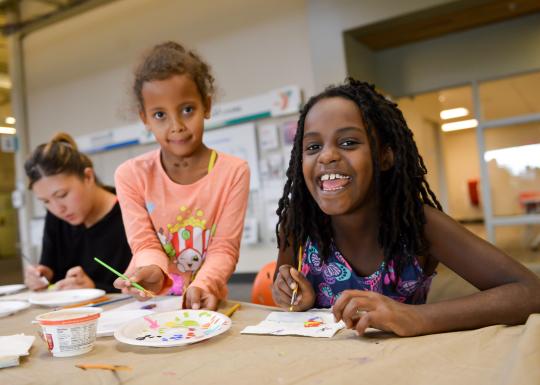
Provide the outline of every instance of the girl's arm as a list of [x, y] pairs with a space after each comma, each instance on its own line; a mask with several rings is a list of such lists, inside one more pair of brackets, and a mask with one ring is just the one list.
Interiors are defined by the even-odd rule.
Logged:
[[438, 303], [416, 306], [422, 325], [420, 334], [475, 328], [496, 324], [506, 324], [510, 325], [523, 323], [531, 313], [540, 312], [540, 279], [522, 265], [489, 243], [476, 236], [442, 212], [427, 206], [425, 210], [426, 217], [425, 234], [428, 241], [430, 255], [482, 291], [471, 295]]
[[[126, 275], [137, 274], [144, 275], [144, 272], [140, 272], [141, 268], [152, 265], [159, 267], [162, 271], [164, 276], [162, 281], [161, 293], [165, 292], [173, 282], [167, 277], [168, 267], [168, 258], [163, 249], [153, 226], [145, 205], [144, 198], [142, 193], [143, 189], [139, 186], [140, 182], [140, 172], [135, 171], [130, 161], [121, 165], [117, 170], [115, 174], [115, 181], [118, 200], [121, 207], [122, 215], [127, 238], [129, 244], [133, 255], [130, 263], [126, 271]], [[155, 289], [147, 288], [152, 291]], [[144, 286], [144, 282], [140, 283]]]
[[207, 251], [205, 259], [191, 286], [197, 287], [219, 299], [225, 298], [227, 293], [227, 282], [234, 271], [238, 260], [239, 254], [240, 244], [248, 202], [249, 190], [250, 172], [247, 163], [242, 163], [242, 167], [239, 168], [233, 184], [228, 192], [228, 197], [220, 217], [219, 221], [216, 225], [216, 231], [211, 240]]
[[360, 335], [370, 326], [379, 329], [393, 332], [401, 336], [411, 336], [434, 333], [477, 328], [497, 324], [516, 324], [523, 323], [531, 313], [540, 312], [540, 279], [523, 266], [487, 242], [477, 237], [442, 212], [430, 207], [425, 207], [426, 219], [425, 232], [429, 245], [429, 257], [443, 263], [462, 277], [482, 291], [468, 296], [432, 304], [418, 305], [410, 305], [401, 303], [376, 292], [353, 290], [345, 290], [333, 306], [333, 312], [336, 320], [343, 320], [349, 328], [355, 328]]

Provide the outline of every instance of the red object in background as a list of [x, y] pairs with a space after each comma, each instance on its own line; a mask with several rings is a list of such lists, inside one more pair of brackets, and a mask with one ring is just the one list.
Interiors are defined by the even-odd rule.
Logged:
[[260, 270], [255, 279], [253, 283], [252, 296], [252, 303], [270, 306], [276, 306], [273, 300], [272, 295], [273, 278], [277, 265], [276, 260], [267, 264]]
[[468, 187], [469, 198], [471, 205], [475, 207], [479, 207], [480, 203], [479, 197], [478, 186], [479, 180], [477, 179], [471, 179], [467, 181]]
[[527, 214], [531, 214], [540, 213], [540, 191], [525, 191], [519, 193], [519, 200], [520, 204], [524, 209]]

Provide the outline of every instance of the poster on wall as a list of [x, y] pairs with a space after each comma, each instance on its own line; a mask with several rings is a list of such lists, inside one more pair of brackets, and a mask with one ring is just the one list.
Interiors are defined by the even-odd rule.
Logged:
[[217, 129], [205, 132], [203, 139], [204, 143], [210, 148], [236, 156], [247, 161], [249, 165], [251, 174], [250, 183], [250, 190], [255, 191], [259, 190], [259, 168], [257, 150], [257, 143], [255, 133], [255, 126], [252, 122], [240, 125]]
[[283, 140], [284, 145], [293, 145], [294, 143], [294, 139], [296, 134], [297, 126], [297, 121], [295, 120], [290, 120], [292, 121], [287, 121], [281, 124], [280, 127], [282, 132]]
[[16, 151], [17, 147], [17, 141], [16, 143], [17, 137], [14, 135], [0, 135], [0, 148], [2, 152], [10, 153], [14, 153]]
[[258, 126], [258, 130], [259, 142], [260, 151], [263, 152], [275, 149], [279, 147], [279, 141], [277, 133], [277, 125], [272, 123], [263, 124]]

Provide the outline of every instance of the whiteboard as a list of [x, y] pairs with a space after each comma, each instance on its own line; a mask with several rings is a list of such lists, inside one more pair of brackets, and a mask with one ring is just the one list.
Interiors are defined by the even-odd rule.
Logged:
[[259, 180], [259, 170], [257, 150], [257, 144], [255, 132], [255, 124], [251, 123], [247, 123], [239, 125], [205, 131], [203, 138], [203, 142], [210, 148], [238, 157], [247, 161], [249, 165], [251, 174], [250, 179], [250, 191], [255, 191], [259, 190], [260, 181]]

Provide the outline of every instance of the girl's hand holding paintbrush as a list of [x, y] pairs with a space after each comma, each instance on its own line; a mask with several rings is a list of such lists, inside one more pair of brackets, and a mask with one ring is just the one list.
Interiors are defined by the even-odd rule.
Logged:
[[[305, 277], [296, 269], [289, 265], [282, 265], [279, 269], [278, 273], [273, 285], [272, 291], [273, 299], [278, 306], [286, 308], [293, 311], [304, 311], [313, 307], [315, 300], [315, 293], [313, 287]], [[292, 301], [294, 292], [296, 289], [296, 298]]]
[[53, 276], [53, 271], [48, 267], [44, 265], [35, 265], [29, 264], [25, 267], [24, 276], [24, 284], [31, 290], [35, 291], [40, 290], [47, 289], [49, 285], [49, 281]]
[[[120, 277], [115, 280], [113, 284], [116, 288], [120, 289], [122, 293], [131, 295], [135, 297], [139, 300], [146, 300], [152, 297], [152, 293], [157, 293], [161, 291], [165, 282], [165, 275], [161, 268], [156, 265], [149, 265], [137, 268], [134, 272], [127, 276], [129, 280]], [[143, 291], [135, 287], [132, 283], [135, 283], [147, 290]]]

